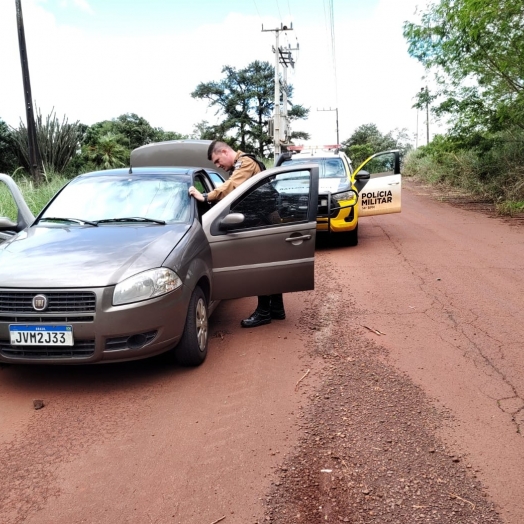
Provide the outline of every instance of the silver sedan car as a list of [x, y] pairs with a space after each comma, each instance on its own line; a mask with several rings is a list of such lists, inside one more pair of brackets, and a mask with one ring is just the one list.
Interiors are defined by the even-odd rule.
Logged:
[[94, 172], [78, 176], [58, 192], [36, 218], [31, 215], [16, 185], [8, 175], [0, 175], [17, 205], [19, 218], [0, 218], [0, 256], [0, 363], [69, 364], [108, 362], [138, 359], [169, 351], [179, 364], [192, 366], [201, 364], [206, 357], [208, 344], [208, 318], [220, 299], [312, 289], [317, 205], [318, 167], [313, 164], [267, 170], [253, 177], [212, 207], [188, 197], [188, 188], [192, 185], [209, 192], [220, 180], [217, 174], [200, 167], [139, 167]]

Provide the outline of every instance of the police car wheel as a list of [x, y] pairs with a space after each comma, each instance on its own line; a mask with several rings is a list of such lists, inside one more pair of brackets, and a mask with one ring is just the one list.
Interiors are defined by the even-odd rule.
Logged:
[[204, 293], [198, 285], [194, 290], [189, 303], [184, 332], [180, 341], [175, 350], [175, 359], [180, 365], [187, 366], [197, 366], [203, 363], [207, 355], [209, 334], [207, 300]]

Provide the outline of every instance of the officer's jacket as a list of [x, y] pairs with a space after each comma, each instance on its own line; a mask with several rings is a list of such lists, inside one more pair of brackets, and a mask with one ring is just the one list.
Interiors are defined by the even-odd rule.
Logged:
[[246, 156], [240, 158], [240, 156], [244, 154], [242, 151], [238, 151], [235, 157], [235, 161], [233, 166], [229, 173], [231, 174], [228, 179], [214, 190], [208, 193], [208, 202], [219, 201], [238, 187], [252, 176], [260, 172], [260, 167], [254, 160]]

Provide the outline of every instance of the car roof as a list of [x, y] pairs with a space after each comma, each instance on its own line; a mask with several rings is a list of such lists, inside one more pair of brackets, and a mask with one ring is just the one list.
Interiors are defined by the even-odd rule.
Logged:
[[212, 140], [203, 140], [189, 139], [187, 140], [175, 140], [151, 143], [135, 149], [131, 152], [131, 164], [133, 167], [146, 166], [197, 166], [214, 172], [218, 172], [224, 178], [228, 178], [229, 174], [223, 170], [216, 167], [207, 157], [207, 151]]

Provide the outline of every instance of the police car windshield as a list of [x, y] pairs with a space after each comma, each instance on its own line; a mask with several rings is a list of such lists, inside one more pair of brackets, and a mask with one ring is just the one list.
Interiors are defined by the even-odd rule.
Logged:
[[333, 158], [305, 157], [292, 157], [292, 158], [284, 161], [282, 165], [295, 164], [314, 163], [319, 164], [319, 178], [347, 178], [346, 171], [342, 159], [337, 157]]

